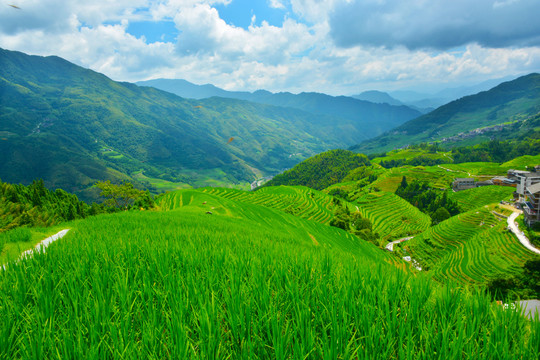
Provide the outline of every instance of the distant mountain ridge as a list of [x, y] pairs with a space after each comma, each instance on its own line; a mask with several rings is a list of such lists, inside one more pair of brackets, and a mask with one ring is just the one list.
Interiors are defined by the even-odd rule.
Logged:
[[540, 74], [534, 73], [506, 82], [502, 83], [492, 89], [458, 99], [440, 107], [429, 113], [407, 122], [400, 126], [377, 137], [366, 141], [350, 148], [355, 151], [371, 153], [390, 150], [412, 144], [423, 142], [439, 141], [461, 133], [485, 127], [523, 120], [540, 112]]
[[366, 125], [366, 137], [372, 137], [421, 115], [421, 112], [403, 105], [395, 106], [387, 104], [376, 103], [345, 96], [332, 96], [315, 92], [295, 94], [287, 92], [274, 93], [264, 90], [260, 90], [253, 92], [243, 92], [227, 91], [211, 85], [196, 85], [184, 80], [162, 79], [137, 82], [136, 84], [142, 86], [150, 86], [173, 93], [182, 97], [200, 99], [214, 96], [245, 100], [253, 102], [283, 107], [293, 108], [309, 112], [318, 115], [327, 115], [341, 118]]
[[368, 91], [365, 91], [357, 95], [352, 95], [351, 97], [361, 100], [368, 101], [376, 103], [386, 103], [390, 105], [399, 106], [405, 105], [404, 103], [394, 98], [387, 93], [381, 91], [372, 90]]

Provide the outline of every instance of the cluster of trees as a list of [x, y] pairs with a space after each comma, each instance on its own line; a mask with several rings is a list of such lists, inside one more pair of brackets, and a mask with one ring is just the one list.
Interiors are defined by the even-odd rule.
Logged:
[[493, 162], [502, 163], [524, 155], [538, 155], [540, 152], [540, 138], [528, 138], [520, 140], [510, 140], [504, 141], [494, 140], [473, 146], [462, 147], [456, 148], [452, 150], [452, 156], [454, 160], [454, 163], [473, 162]]
[[347, 231], [367, 241], [374, 243], [375, 245], [379, 245], [378, 242], [379, 234], [373, 231], [372, 223], [369, 219], [363, 218], [359, 212], [351, 212], [346, 205], [344, 205], [338, 198], [334, 198], [332, 202], [335, 208], [334, 212], [334, 216], [330, 222], [331, 226], [337, 227]]
[[449, 162], [442, 159], [433, 159], [426, 156], [420, 156], [410, 159], [400, 159], [384, 160], [380, 162], [380, 165], [387, 169], [397, 167], [408, 165], [413, 166], [432, 166], [441, 164]]
[[112, 209], [127, 210], [131, 208], [148, 209], [154, 207], [154, 202], [152, 197], [148, 191], [145, 191], [134, 188], [133, 184], [126, 182], [119, 184], [112, 184], [109, 179], [106, 181], [101, 181], [96, 183], [96, 187], [101, 190], [100, 196], [104, 197], [106, 199], [104, 205]]
[[510, 277], [498, 277], [490, 281], [486, 287], [494, 300], [509, 300], [515, 298], [540, 298], [540, 259], [536, 259], [534, 260], [530, 260], [525, 263], [521, 274]]
[[423, 212], [430, 216], [434, 225], [451, 217], [459, 214], [460, 210], [457, 202], [449, 198], [446, 191], [442, 190], [432, 189], [425, 183], [414, 181], [409, 184], [405, 176], [403, 176], [402, 180], [395, 193], [397, 195], [406, 200]]
[[18, 185], [0, 182], [0, 232], [21, 226], [49, 226], [62, 222], [86, 217], [88, 215], [98, 212], [97, 206], [90, 206], [78, 199], [76, 195], [68, 193], [60, 188], [53, 191], [47, 189], [42, 180], [35, 180], [30, 185], [26, 186], [19, 184]]
[[0, 182], [0, 232], [23, 226], [49, 226], [63, 222], [83, 218], [105, 212], [113, 212], [131, 208], [150, 208], [155, 205], [149, 192], [135, 189], [131, 183], [113, 184], [109, 181], [96, 183], [96, 186], [101, 190], [101, 194], [106, 200], [101, 204], [94, 203], [90, 205], [78, 199], [78, 197], [61, 189], [50, 190], [45, 187], [43, 180], [35, 180], [27, 186], [20, 184], [12, 184]]

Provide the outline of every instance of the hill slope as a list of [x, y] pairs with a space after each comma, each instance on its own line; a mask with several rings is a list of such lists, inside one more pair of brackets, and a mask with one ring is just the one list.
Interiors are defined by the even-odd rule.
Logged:
[[460, 133], [486, 127], [525, 119], [540, 112], [540, 74], [535, 73], [498, 85], [490, 90], [456, 100], [437, 109], [427, 114], [412, 120], [380, 136], [350, 148], [355, 151], [368, 153], [385, 151], [410, 144], [442, 140], [456, 135]]
[[0, 151], [2, 158], [0, 165], [0, 178], [5, 181], [29, 183], [36, 178], [43, 178], [47, 187], [59, 187], [79, 193], [98, 179], [129, 179], [142, 171], [146, 179], [158, 178], [181, 183], [204, 185], [208, 179], [231, 183], [247, 182], [261, 175], [276, 172], [314, 154], [333, 148], [348, 146], [364, 136], [360, 129], [351, 130], [350, 123], [340, 123], [338, 119], [325, 115], [318, 116], [295, 109], [289, 109], [239, 100], [214, 98], [202, 101], [188, 100], [157, 89], [112, 81], [103, 75], [77, 66], [57, 57], [39, 57], [0, 49]]

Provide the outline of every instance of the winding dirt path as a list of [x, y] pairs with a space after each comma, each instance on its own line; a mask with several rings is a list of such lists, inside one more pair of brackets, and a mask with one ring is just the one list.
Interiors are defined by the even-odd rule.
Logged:
[[527, 248], [529, 250], [538, 254], [540, 254], [540, 249], [538, 249], [531, 244], [529, 240], [524, 234], [524, 233], [520, 231], [515, 221], [516, 217], [521, 214], [521, 211], [515, 211], [508, 217], [507, 222], [510, 229], [517, 237], [521, 244]]

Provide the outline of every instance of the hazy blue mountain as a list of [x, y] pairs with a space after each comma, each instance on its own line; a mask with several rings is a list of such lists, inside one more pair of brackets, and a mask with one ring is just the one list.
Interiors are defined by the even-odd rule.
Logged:
[[352, 95], [353, 98], [361, 100], [368, 101], [381, 104], [384, 103], [391, 105], [400, 106], [405, 104], [387, 94], [389, 93], [373, 90], [369, 91], [365, 91], [361, 93], [356, 95]]
[[202, 85], [197, 85], [182, 79], [156, 79], [136, 82], [137, 85], [154, 87], [158, 89], [173, 93], [184, 98], [193, 99], [202, 99], [216, 96], [230, 98], [242, 98], [240, 94], [232, 96], [230, 92], [222, 89], [210, 84]]
[[366, 141], [352, 148], [356, 151], [369, 153], [389, 150], [415, 143], [436, 141], [446, 139], [478, 129], [506, 123], [524, 120], [540, 111], [540, 74], [534, 73], [501, 84], [487, 91], [464, 97], [446, 104], [427, 114], [407, 122], [400, 126], [377, 137]]
[[347, 119], [356, 123], [365, 125], [367, 138], [372, 137], [421, 115], [420, 111], [408, 107], [404, 105], [396, 106], [375, 103], [344, 96], [332, 96], [320, 93], [306, 93], [294, 94], [287, 92], [274, 93], [263, 90], [252, 92], [242, 92], [226, 91], [210, 85], [195, 85], [183, 80], [174, 80], [159, 79], [143, 82], [138, 82], [139, 85], [150, 85], [162, 90], [171, 92], [182, 97], [198, 98], [204, 94], [206, 97], [215, 96], [245, 100], [265, 104], [298, 109], [318, 115], [329, 115], [335, 117]]
[[430, 110], [428, 112], [457, 99], [491, 89], [503, 82], [511, 80], [516, 77], [508, 76], [502, 78], [492, 79], [473, 85], [464, 86], [449, 88], [430, 93], [428, 92], [420, 92], [408, 90], [399, 90], [389, 92], [389, 95], [407, 106], [421, 110]]

